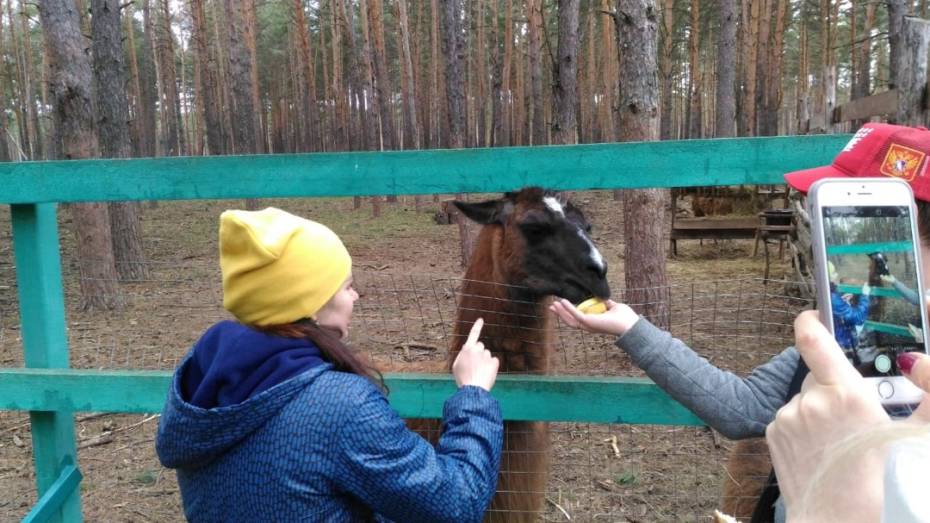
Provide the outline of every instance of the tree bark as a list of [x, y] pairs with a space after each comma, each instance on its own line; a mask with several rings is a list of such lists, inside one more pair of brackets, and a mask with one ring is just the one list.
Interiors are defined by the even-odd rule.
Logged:
[[720, 137], [731, 137], [736, 136], [736, 67], [737, 4], [736, 0], [718, 0], [717, 15], [720, 22], [720, 29], [718, 33], [716, 65], [717, 76], [715, 118], [715, 136]]
[[225, 141], [222, 130], [222, 123], [221, 108], [217, 86], [218, 81], [217, 62], [208, 49], [207, 37], [208, 33], [206, 19], [202, 0], [191, 0], [192, 28], [192, 38], [199, 60], [201, 87], [200, 92], [195, 94], [201, 101], [200, 105], [203, 111], [202, 116], [205, 126], [208, 150], [210, 154], [219, 155], [226, 154]]
[[378, 105], [380, 112], [383, 149], [393, 150], [398, 148], [394, 129], [392, 105], [391, 100], [393, 91], [389, 72], [387, 68], [384, 35], [382, 0], [366, 0], [368, 4], [369, 27], [373, 46], [373, 52], [372, 57], [374, 69], [375, 93], [378, 99]]
[[[50, 71], [49, 81], [57, 151], [61, 160], [99, 158], [99, 144], [94, 125], [95, 109], [91, 59], [86, 52], [86, 44], [81, 33], [79, 16], [74, 3], [68, 0], [42, 0], [39, 5], [41, 23], [44, 31]], [[80, 274], [81, 308], [87, 310], [108, 309], [115, 308], [120, 304], [107, 209], [103, 203], [69, 205], [77, 243], [77, 256]]]
[[701, 138], [703, 133], [702, 122], [702, 98], [701, 75], [702, 69], [700, 51], [701, 42], [700, 37], [701, 32], [700, 15], [701, 5], [699, 0], [691, 0], [691, 27], [689, 43], [690, 50], [689, 84], [689, 108], [688, 137], [692, 139]]
[[500, 117], [501, 121], [499, 139], [499, 145], [508, 146], [513, 143], [512, 137], [514, 106], [514, 93], [511, 79], [514, 44], [513, 25], [513, 5], [512, 0], [506, 0], [505, 5], [504, 38], [502, 45], [504, 54], [501, 72], [502, 109]]
[[577, 133], [576, 107], [578, 102], [577, 93], [578, 33], [580, 0], [559, 0], [558, 6], [559, 26], [559, 32], [557, 60], [554, 66], [554, 74], [553, 95], [557, 114], [556, 123], [553, 127], [554, 144], [574, 144], [578, 142]]
[[[390, 74], [387, 68], [383, 18], [382, 0], [366, 0], [369, 2], [367, 13], [370, 25], [371, 36], [374, 47], [372, 56], [374, 69], [375, 89], [375, 95], [379, 100], [378, 106], [380, 110], [382, 149], [393, 150], [398, 149], [398, 139], [395, 129], [392, 98], [393, 92]], [[388, 195], [385, 201], [392, 203], [397, 202], [397, 195]]]
[[[92, 19], [93, 57], [98, 114], [97, 127], [102, 156], [106, 158], [129, 158], [132, 154], [132, 145], [129, 138], [129, 105], [126, 90], [126, 79], [120, 17], [120, 6], [118, 0], [92, 0]], [[148, 275], [141, 234], [141, 225], [138, 214], [138, 205], [134, 202], [112, 202], [108, 204], [114, 258], [118, 275], [121, 281], [146, 279]]]
[[253, 110], [255, 141], [252, 152], [261, 153], [265, 151], [266, 133], [264, 126], [265, 118], [259, 90], [260, 86], [258, 77], [257, 48], [256, 41], [258, 37], [258, 27], [255, 9], [255, 0], [242, 0], [246, 3], [242, 7], [246, 40], [249, 56], [251, 80], [250, 84]]
[[252, 72], [250, 52], [246, 42], [242, 0], [225, 0], [226, 14], [228, 21], [229, 36], [227, 44], [229, 59], [230, 82], [232, 86], [234, 123], [232, 128], [233, 132], [233, 146], [232, 153], [237, 154], [247, 154], [256, 152], [257, 135], [255, 125], [252, 91]]
[[663, 0], [662, 15], [662, 55], [659, 63], [661, 76], [660, 121], [660, 136], [663, 141], [677, 137], [674, 131], [675, 127], [672, 121], [672, 111], [673, 105], [672, 101], [674, 32], [674, 0]]
[[[625, 55], [620, 62], [619, 78], [623, 83], [621, 90], [620, 117], [621, 141], [648, 141], [659, 139], [658, 83], [656, 58], [657, 16], [655, 0], [617, 0], [616, 18], [618, 51]], [[657, 325], [667, 327], [669, 306], [665, 296], [667, 286], [665, 233], [668, 229], [666, 210], [669, 192], [665, 189], [625, 190], [623, 199], [625, 243], [625, 276], [627, 293], [625, 301], [639, 306], [644, 315]]]
[[403, 94], [405, 101], [405, 128], [409, 130], [410, 141], [406, 145], [406, 149], [420, 149], [422, 145], [421, 132], [418, 122], [416, 97], [415, 96], [415, 75], [410, 45], [411, 40], [407, 10], [407, 0], [397, 0], [398, 20], [400, 28], [401, 42], [401, 52], [403, 75], [406, 80], [406, 88]]
[[[39, 125], [38, 113], [34, 97], [34, 87], [33, 54], [29, 28], [27, 22], [26, 4], [21, 1], [21, 11], [19, 15], [21, 27], [20, 36], [20, 48], [22, 68], [22, 100], [25, 108], [24, 113], [26, 133], [29, 145], [29, 154], [31, 159], [42, 159], [44, 154], [42, 144], [43, 143], [41, 129]], [[12, 18], [10, 22], [12, 28]]]
[[903, 46], [903, 29], [904, 17], [908, 14], [909, 0], [887, 0], [888, 16], [889, 68], [889, 89], [897, 88], [899, 75], [902, 74], [902, 69], [912, 64], [904, 64], [904, 58], [907, 53]]
[[771, 44], [767, 58], [769, 69], [767, 74], [768, 80], [763, 88], [765, 94], [764, 115], [759, 133], [763, 136], [774, 136], [779, 134], [778, 117], [781, 108], [783, 96], [782, 83], [784, 52], [784, 35], [788, 21], [788, 0], [774, 0], [774, 29], [772, 33]]
[[531, 145], [543, 145], [547, 143], [547, 134], [545, 118], [545, 110], [543, 94], [543, 72], [541, 55], [542, 51], [542, 34], [544, 30], [542, 18], [542, 0], [527, 0], [527, 4], [529, 59], [529, 66], [531, 97], [531, 134], [532, 140]]
[[159, 34], [157, 51], [161, 84], [160, 105], [162, 109], [162, 150], [166, 156], [178, 156], [184, 154], [183, 136], [180, 121], [179, 101], [175, 61], [173, 35], [171, 29], [171, 16], [167, 0], [161, 0], [162, 13], [161, 30]]
[[[601, 142], [612, 142], [617, 138], [614, 123], [615, 100], [615, 89], [622, 89], [618, 81], [618, 64], [623, 61], [623, 57], [612, 51], [617, 48], [616, 36], [616, 20], [609, 14], [611, 10], [609, 0], [601, 0], [602, 19], [601, 30], [602, 38], [601, 55], [602, 59], [601, 76], [602, 99], [599, 106]], [[614, 193], [616, 198], [619, 193]]]
[[[336, 150], [343, 151], [348, 149], [348, 135], [347, 131], [348, 117], [348, 101], [343, 83], [343, 70], [342, 37], [343, 28], [339, 22], [338, 14], [352, 7], [345, 4], [346, 0], [333, 0], [332, 6], [331, 43], [333, 60], [331, 73], [332, 87], [332, 95], [335, 101], [335, 112], [332, 122]], [[362, 25], [367, 28], [366, 19], [366, 12], [361, 11]], [[370, 71], [366, 65], [365, 71]], [[374, 87], [368, 83], [369, 88]], [[344, 29], [348, 31], [348, 26]]]
[[445, 61], [445, 76], [447, 88], [448, 117], [450, 129], [450, 148], [465, 148], [465, 114], [463, 64], [465, 59], [464, 38], [461, 16], [462, 10], [462, 0], [442, 0], [442, 51]]

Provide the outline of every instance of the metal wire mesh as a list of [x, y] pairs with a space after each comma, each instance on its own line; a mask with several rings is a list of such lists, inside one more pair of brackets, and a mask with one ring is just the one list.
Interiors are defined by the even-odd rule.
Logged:
[[[551, 423], [550, 472], [541, 521], [703, 521], [718, 505], [724, 463], [730, 444], [705, 428]], [[116, 312], [92, 313], [78, 310], [79, 263], [73, 254], [68, 233], [62, 231], [63, 260], [71, 365], [76, 368], [111, 369], [173, 369], [206, 327], [228, 316], [222, 308], [219, 268], [215, 258], [215, 239], [212, 227], [177, 234], [201, 235], [199, 251], [178, 256], [171, 246], [175, 238], [168, 226], [149, 238], [148, 251], [159, 253], [147, 262], [148, 279], [119, 285], [124, 308]], [[787, 294], [783, 281], [747, 277], [676, 283], [662, 289], [669, 316], [655, 320], [717, 366], [743, 374], [791, 344], [792, 322], [798, 311], [811, 305]], [[355, 267], [355, 282], [361, 298], [356, 304], [349, 344], [370, 354], [377, 365], [394, 370], [442, 370], [450, 342], [463, 280], [446, 274], [421, 274], [369, 264]], [[156, 420], [150, 416], [78, 415], [79, 456], [85, 477], [81, 491], [88, 520], [145, 519], [164, 521], [181, 518], [174, 474], [159, 467], [153, 448]], [[0, 521], [22, 516], [35, 501], [28, 417], [25, 413], [0, 412], [0, 491], [14, 494], [0, 497]], [[564, 375], [642, 376], [609, 336], [590, 335], [556, 323], [551, 372]], [[22, 366], [23, 362], [10, 240], [0, 250], [0, 367]], [[610, 282], [618, 302], [627, 295], [619, 280]], [[0, 236], [9, 239], [8, 226], [0, 227]], [[615, 280], [623, 271], [613, 271]]]

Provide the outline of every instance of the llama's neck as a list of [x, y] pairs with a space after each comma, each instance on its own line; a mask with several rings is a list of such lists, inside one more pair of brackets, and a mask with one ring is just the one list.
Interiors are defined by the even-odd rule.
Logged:
[[455, 322], [451, 354], [456, 354], [465, 340], [474, 321], [480, 317], [485, 320], [481, 338], [487, 349], [500, 359], [500, 372], [523, 372], [545, 374], [549, 372], [552, 332], [551, 316], [547, 309], [550, 299], [543, 296], [533, 296], [527, 297], [527, 293], [518, 291], [519, 282], [509, 281], [508, 274], [518, 274], [520, 270], [508, 270], [508, 263], [520, 263], [519, 258], [505, 251], [502, 244], [502, 232], [500, 228], [484, 227], [481, 232], [463, 282]]

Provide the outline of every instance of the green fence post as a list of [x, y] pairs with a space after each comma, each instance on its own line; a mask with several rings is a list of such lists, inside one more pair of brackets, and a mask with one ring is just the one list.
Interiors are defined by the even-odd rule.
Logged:
[[[11, 206], [16, 274], [18, 289], [25, 363], [26, 367], [41, 368], [68, 368], [69, 364], [56, 211], [56, 204], [20, 204]], [[30, 416], [34, 459], [38, 495], [42, 496], [54, 483], [67, 465], [77, 463], [73, 417], [71, 411], [31, 411]], [[75, 489], [63, 503], [60, 512], [50, 521], [77, 522], [82, 521], [79, 489]]]

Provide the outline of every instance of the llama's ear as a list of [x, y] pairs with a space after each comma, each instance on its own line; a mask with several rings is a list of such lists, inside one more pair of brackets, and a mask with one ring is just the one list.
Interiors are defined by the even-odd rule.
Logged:
[[476, 203], [465, 202], [456, 200], [452, 202], [465, 216], [474, 221], [481, 224], [502, 224], [508, 215], [512, 212], [513, 204], [506, 200], [494, 200]]

